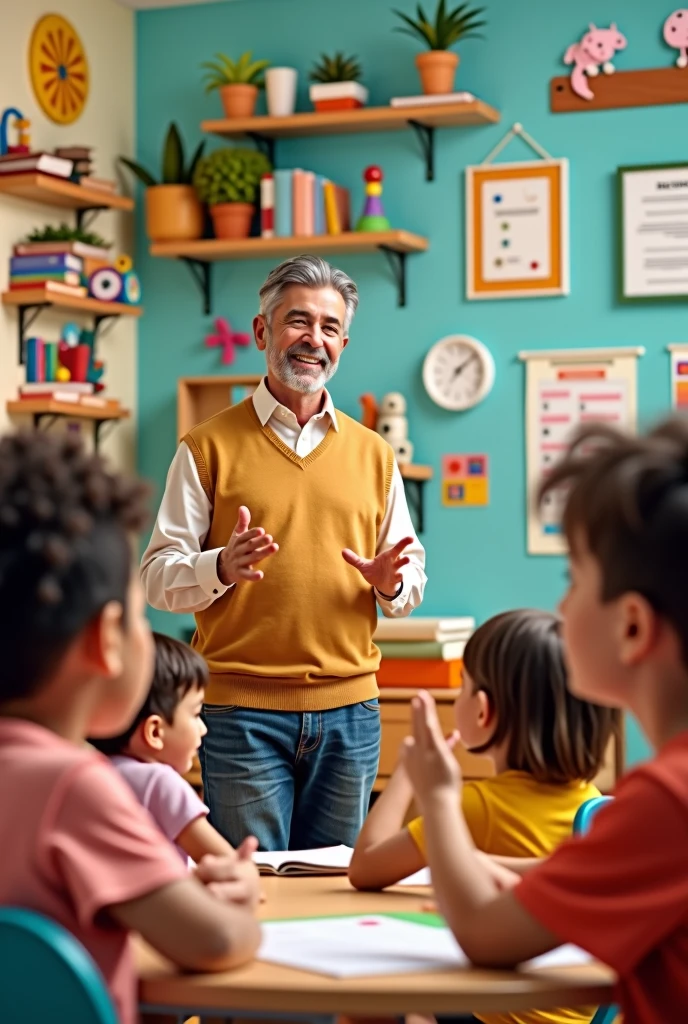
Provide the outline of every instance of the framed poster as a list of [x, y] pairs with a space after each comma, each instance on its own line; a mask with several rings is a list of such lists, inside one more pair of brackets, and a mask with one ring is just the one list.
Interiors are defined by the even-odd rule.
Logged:
[[671, 397], [672, 409], [683, 413], [688, 411], [688, 343], [667, 345], [670, 353], [671, 369]]
[[546, 159], [510, 164], [485, 164], [466, 167], [466, 293], [468, 299], [488, 299], [564, 295], [569, 293], [568, 160], [564, 159]]
[[624, 302], [654, 301], [672, 299], [688, 299], [688, 163], [619, 167], [617, 173], [619, 236], [619, 299]]
[[521, 352], [518, 357], [526, 363], [525, 433], [526, 437], [527, 550], [529, 554], [564, 554], [566, 549], [561, 529], [562, 498], [555, 493], [549, 494], [539, 510], [534, 503], [538, 485], [565, 452], [572, 433], [579, 425], [592, 422], [606, 422], [628, 430], [635, 430], [637, 414], [637, 359], [646, 351], [641, 347], [627, 348], [585, 349]]

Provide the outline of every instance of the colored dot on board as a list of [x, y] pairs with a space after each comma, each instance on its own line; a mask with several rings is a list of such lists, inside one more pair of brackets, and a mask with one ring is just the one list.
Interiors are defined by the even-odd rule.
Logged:
[[499, 258], [498, 258], [494, 260], [496, 267], [501, 267], [503, 264], [503, 260]]
[[502, 202], [502, 198], [501, 194], [497, 194], [493, 196], [493, 201], [496, 203], [500, 203]]
[[452, 460], [448, 466], [449, 471], [453, 474], [458, 473], [461, 467], [461, 463], [456, 460]]
[[510, 226], [508, 222], [503, 222], [501, 225], [501, 229], [504, 231], [508, 230]]
[[359, 926], [367, 927], [372, 926], [379, 926], [380, 922], [376, 920], [359, 920]]
[[539, 266], [539, 262], [535, 260], [531, 262], [530, 266], [532, 270], [536, 270]]
[[507, 248], [505, 247], [509, 247], [510, 243], [510, 239], [503, 239], [501, 243], [502, 247]]

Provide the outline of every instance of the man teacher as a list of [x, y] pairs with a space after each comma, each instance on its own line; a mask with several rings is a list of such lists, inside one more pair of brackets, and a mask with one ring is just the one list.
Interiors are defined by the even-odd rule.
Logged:
[[159, 609], [196, 615], [194, 645], [208, 662], [210, 674], [203, 714], [208, 731], [201, 750], [204, 792], [213, 825], [235, 846], [252, 833], [265, 850], [300, 849], [341, 844], [353, 846], [365, 815], [379, 760], [380, 720], [375, 677], [380, 655], [373, 642], [377, 603], [387, 617], [404, 616], [421, 603], [425, 583], [424, 552], [411, 523], [401, 478], [391, 447], [374, 432], [335, 409], [325, 385], [336, 372], [358, 302], [357, 287], [349, 277], [315, 255], [299, 255], [272, 270], [260, 292], [260, 312], [252, 322], [256, 344], [266, 354], [267, 374], [252, 396], [193, 428], [182, 440], [171, 466], [154, 531], [141, 566], [148, 602]]

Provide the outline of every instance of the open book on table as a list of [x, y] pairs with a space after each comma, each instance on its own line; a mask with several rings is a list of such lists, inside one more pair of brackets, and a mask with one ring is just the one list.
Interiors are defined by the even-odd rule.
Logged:
[[347, 873], [353, 850], [349, 847], [342, 845], [311, 850], [259, 852], [254, 855], [254, 862], [262, 873], [280, 875], [343, 875]]

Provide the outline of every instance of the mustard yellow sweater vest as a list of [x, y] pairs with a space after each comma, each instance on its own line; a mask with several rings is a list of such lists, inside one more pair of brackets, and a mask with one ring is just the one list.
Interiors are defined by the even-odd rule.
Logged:
[[209, 703], [289, 711], [325, 710], [370, 699], [378, 694], [375, 673], [379, 666], [379, 652], [372, 639], [376, 618], [375, 594], [357, 570], [342, 560], [342, 548], [349, 547], [364, 557], [374, 557], [392, 478], [394, 455], [388, 444], [372, 431], [338, 411], [338, 432], [332, 426], [319, 446], [305, 458], [298, 457], [269, 427], [261, 425], [250, 398], [195, 427], [184, 439], [194, 457], [200, 480], [214, 509], [205, 550], [225, 546], [234, 529], [240, 504], [249, 507], [252, 525], [261, 526], [279, 543], [279, 551], [260, 565], [265, 577], [260, 582], [241, 582], [197, 615], [194, 645], [207, 660], [211, 674], [206, 699]]

